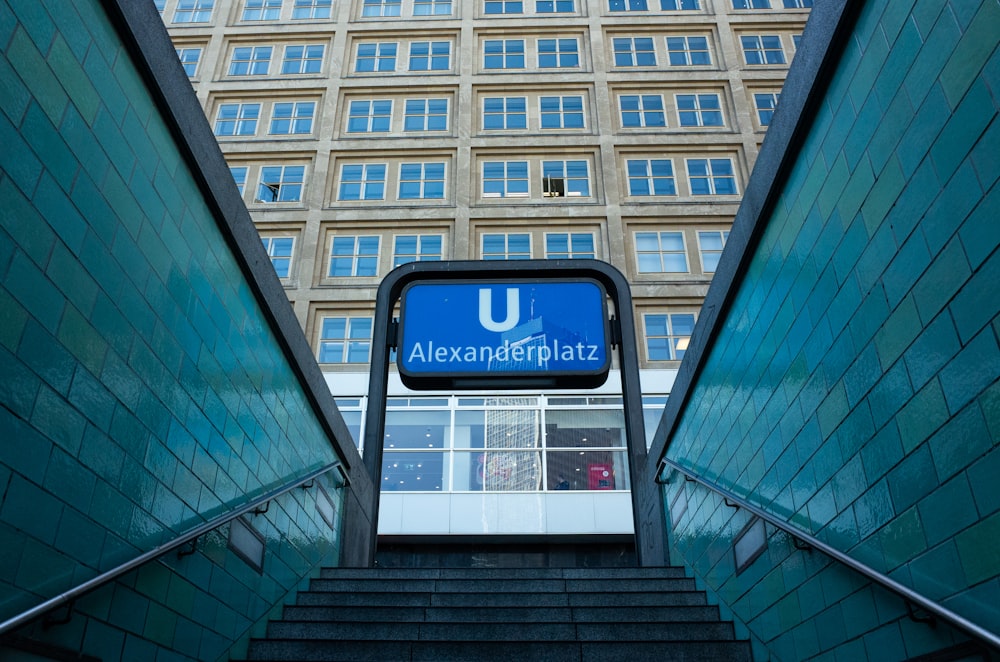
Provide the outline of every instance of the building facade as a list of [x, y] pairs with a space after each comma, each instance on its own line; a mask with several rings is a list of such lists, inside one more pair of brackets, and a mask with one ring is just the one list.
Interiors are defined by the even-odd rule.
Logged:
[[[381, 278], [399, 264], [417, 260], [593, 258], [609, 262], [625, 274], [632, 286], [650, 440], [723, 247], [808, 14], [810, 0], [484, 0], [474, 3], [430, 0], [156, 0], [158, 8], [282, 283], [340, 408], [358, 440], [365, 409], [375, 293]], [[392, 379], [387, 411], [379, 532], [386, 536], [585, 534], [628, 536], [632, 531], [620, 381], [614, 370], [606, 386], [591, 392], [415, 394]]]

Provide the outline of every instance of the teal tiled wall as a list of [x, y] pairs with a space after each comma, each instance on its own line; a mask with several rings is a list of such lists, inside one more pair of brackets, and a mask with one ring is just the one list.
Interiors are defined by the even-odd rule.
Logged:
[[[0, 621], [163, 542], [201, 522], [338, 457], [303, 388], [271, 330], [267, 319], [148, 90], [98, 0], [0, 0], [0, 301]], [[45, 633], [46, 640], [112, 659], [165, 659], [214, 659], [224, 655], [321, 561], [337, 562], [339, 520], [330, 525], [318, 513], [315, 489], [284, 497], [251, 522], [264, 536], [269, 553], [259, 574], [226, 549], [226, 529], [200, 540], [198, 553], [153, 564], [84, 600], [81, 617]], [[342, 491], [328, 477], [323, 481], [338, 513], [342, 507]]]
[[[1000, 250], [1000, 119], [999, 3], [970, 1], [866, 2], [755, 253], [675, 431], [667, 455], [994, 632], [1000, 631], [1000, 502], [997, 479], [1000, 474]], [[814, 554], [796, 550], [784, 534], [771, 534], [767, 551], [743, 572], [736, 574], [732, 543], [749, 518], [693, 484], [674, 479], [665, 487], [674, 561], [683, 561], [744, 627], [760, 659], [902, 659], [940, 649], [962, 639], [943, 627], [932, 629], [907, 619], [902, 602]]]

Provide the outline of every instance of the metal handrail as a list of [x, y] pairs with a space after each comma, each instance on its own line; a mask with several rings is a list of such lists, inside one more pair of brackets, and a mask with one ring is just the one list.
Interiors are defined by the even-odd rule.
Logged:
[[0, 635], [15, 629], [61, 606], [71, 602], [130, 571], [158, 558], [241, 516], [256, 509], [336, 468], [340, 471], [344, 485], [349, 485], [349, 480], [342, 463], [337, 461], [311, 472], [267, 493], [236, 509], [212, 519], [165, 543], [54, 597], [5, 621], [0, 624]]
[[663, 457], [660, 462], [655, 478], [657, 483], [663, 484], [668, 481], [659, 479], [663, 469], [668, 466], [684, 475], [687, 479], [698, 483], [792, 536], [861, 574], [869, 579], [901, 597], [910, 604], [945, 621], [956, 628], [1000, 651], [1000, 636], [971, 621], [861, 562], [834, 548], [811, 535], [755, 506], [733, 492], [710, 482], [670, 459]]

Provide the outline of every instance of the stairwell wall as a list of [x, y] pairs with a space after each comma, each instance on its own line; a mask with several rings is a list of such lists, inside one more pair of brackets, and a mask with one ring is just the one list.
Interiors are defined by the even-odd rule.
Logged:
[[[1000, 503], [995, 481], [1000, 472], [1000, 294], [999, 224], [1000, 82], [1000, 5], [996, 2], [922, 1], [817, 3], [757, 165], [720, 267], [651, 453], [670, 457], [992, 631], [1000, 631]], [[786, 535], [769, 531], [766, 551], [738, 572], [732, 546], [750, 518], [691, 482], [668, 475], [663, 491], [674, 562], [683, 562], [748, 630], [758, 659], [904, 659], [963, 641], [946, 627], [931, 628], [907, 619], [904, 603], [814, 553], [796, 550]]]
[[[0, 0], [0, 325], [0, 619], [6, 619], [292, 479], [336, 460], [360, 467], [359, 458], [299, 328], [151, 2], [82, 0]], [[337, 564], [345, 491], [334, 471], [309, 490], [299, 490], [271, 504], [267, 514], [247, 517], [267, 548], [262, 570], [253, 569], [227, 548], [227, 528], [201, 538], [196, 554], [149, 565], [84, 599], [70, 623], [28, 634], [105, 659], [220, 659], [320, 564]], [[365, 477], [351, 476], [363, 490]]]

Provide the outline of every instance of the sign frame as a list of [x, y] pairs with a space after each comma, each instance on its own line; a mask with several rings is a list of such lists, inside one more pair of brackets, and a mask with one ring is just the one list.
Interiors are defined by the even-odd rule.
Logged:
[[[370, 499], [373, 522], [378, 520], [386, 405], [391, 351], [398, 346], [399, 327], [393, 318], [393, 312], [406, 284], [423, 280], [463, 280], [496, 281], [507, 279], [593, 279], [604, 286], [616, 314], [608, 320], [611, 346], [616, 347], [624, 405], [625, 430], [630, 474], [633, 478], [631, 493], [636, 554], [640, 567], [664, 567], [669, 563], [663, 500], [660, 486], [651, 480], [641, 479], [649, 474], [639, 375], [639, 364], [631, 293], [626, 277], [609, 263], [591, 259], [555, 259], [551, 260], [495, 261], [432, 261], [407, 263], [396, 268], [384, 278], [377, 291], [372, 339], [368, 399], [365, 421], [363, 462], [371, 480], [371, 494], [355, 494], [358, 501]], [[368, 566], [373, 568], [378, 538], [376, 525], [365, 531], [350, 531], [351, 535], [368, 535]]]
[[[612, 362], [611, 321], [608, 314], [607, 291], [601, 282], [591, 277], [571, 278], [511, 278], [489, 279], [430, 279], [411, 282], [402, 288], [398, 323], [396, 365], [403, 385], [415, 390], [472, 390], [494, 388], [509, 390], [542, 389], [585, 389], [598, 387], [606, 381]], [[590, 332], [599, 323], [600, 339], [587, 336], [586, 351], [581, 351], [583, 359], [592, 354], [599, 354], [603, 356], [599, 365], [588, 369], [569, 369], [547, 368], [549, 361], [557, 364], [560, 351], [565, 355], [566, 346], [560, 347], [556, 338], [554, 347], [546, 346], [546, 369], [526, 369], [414, 370], [407, 356], [412, 351], [407, 342], [409, 322], [417, 323], [408, 307], [414, 288], [448, 288], [453, 291], [460, 289], [503, 288], [507, 286], [535, 286], [542, 290], [574, 285], [593, 286], [598, 299], [596, 308], [588, 309], [585, 321], [590, 323]], [[443, 347], [433, 349], [449, 358], [459, 357], [459, 364], [469, 346], [449, 346], [450, 351], [442, 352]], [[504, 350], [505, 359], [512, 353], [520, 353], [522, 362], [530, 366], [531, 361], [524, 362], [524, 349], [505, 341], [508, 349]], [[536, 317], [529, 317], [528, 323], [536, 321], [541, 329], [545, 319], [544, 313]], [[472, 317], [481, 316], [484, 312], [462, 309]], [[561, 332], [574, 333], [577, 328], [561, 328]], [[540, 357], [542, 348], [530, 347], [537, 350]], [[543, 330], [537, 337], [546, 338]], [[515, 333], [516, 327], [504, 332]], [[557, 359], [551, 359], [554, 350]], [[505, 333], [495, 329], [492, 333]], [[425, 332], [422, 327], [415, 332]], [[541, 358], [534, 362], [541, 365]]]

